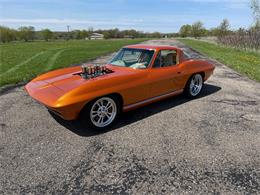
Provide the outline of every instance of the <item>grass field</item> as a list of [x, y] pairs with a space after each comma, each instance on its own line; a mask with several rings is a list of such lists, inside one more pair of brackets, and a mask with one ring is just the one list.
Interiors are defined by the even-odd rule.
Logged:
[[201, 41], [190, 39], [177, 39], [180, 41], [200, 52], [225, 64], [243, 74], [248, 76], [250, 78], [255, 80], [260, 81], [260, 53], [254, 52], [249, 52], [227, 47], [217, 45], [217, 44], [205, 42], [206, 41]]
[[0, 86], [17, 83], [23, 81], [27, 81], [40, 74], [51, 70], [68, 66], [72, 64], [77, 64], [85, 62], [89, 60], [94, 59], [102, 55], [113, 52], [125, 45], [138, 43], [144, 41], [144, 39], [122, 40], [96, 40], [88, 41], [84, 40], [76, 41], [67, 41], [45, 42], [33, 42], [23, 43], [25, 42], [2, 44], [0, 46]]

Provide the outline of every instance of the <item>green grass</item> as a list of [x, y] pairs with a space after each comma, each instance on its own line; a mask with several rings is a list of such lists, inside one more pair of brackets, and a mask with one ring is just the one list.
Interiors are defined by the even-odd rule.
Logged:
[[120, 39], [122, 40], [95, 40], [89, 41], [85, 40], [75, 41], [67, 41], [45, 42], [29, 42], [27, 43], [23, 42], [3, 44], [0, 45], [0, 86], [11, 84], [18, 83], [22, 81], [27, 81], [42, 73], [55, 69], [59, 68], [66, 67], [72, 64], [79, 64], [98, 57], [115, 51], [125, 45], [138, 43], [143, 41], [146, 39], [139, 39], [127, 40]]
[[248, 76], [250, 78], [255, 80], [260, 81], [260, 54], [256, 52], [254, 52], [244, 51], [232, 48], [221, 46], [216, 44], [210, 43], [203, 41], [194, 40], [190, 39], [177, 39], [180, 41], [198, 51], [225, 64], [243, 74]]

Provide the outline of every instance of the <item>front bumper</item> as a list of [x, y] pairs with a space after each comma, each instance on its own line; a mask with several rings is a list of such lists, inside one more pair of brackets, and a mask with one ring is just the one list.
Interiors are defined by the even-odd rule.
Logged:
[[46, 106], [47, 109], [52, 113], [60, 117], [65, 120], [74, 120], [78, 118], [80, 111], [79, 109], [73, 108], [73, 106], [64, 107], [58, 108], [53, 108]]
[[35, 100], [44, 106], [53, 113], [66, 120], [73, 120], [77, 118], [80, 112], [81, 108], [81, 104], [67, 104], [64, 106], [59, 104], [58, 101], [65, 93], [65, 92], [54, 86], [43, 81], [35, 81], [37, 82], [32, 82], [28, 83], [25, 87], [25, 89], [30, 96]]

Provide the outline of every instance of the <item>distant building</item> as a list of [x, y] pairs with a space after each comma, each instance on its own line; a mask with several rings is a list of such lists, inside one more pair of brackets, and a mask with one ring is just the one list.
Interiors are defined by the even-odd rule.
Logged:
[[90, 37], [90, 40], [97, 40], [104, 39], [104, 35], [99, 33], [92, 33]]

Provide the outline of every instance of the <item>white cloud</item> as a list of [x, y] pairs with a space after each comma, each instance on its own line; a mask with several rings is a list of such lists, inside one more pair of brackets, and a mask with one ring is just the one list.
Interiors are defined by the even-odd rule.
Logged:
[[49, 28], [53, 30], [59, 30], [64, 31], [66, 26], [69, 25], [71, 26], [71, 29], [85, 29], [89, 27], [93, 27], [95, 29], [100, 29], [98, 28], [105, 29], [116, 28], [125, 29], [136, 28], [137, 26], [141, 26], [141, 27], [145, 25], [145, 21], [141, 19], [129, 19], [107, 20], [88, 20], [66, 19], [15, 19], [11, 18], [1, 19], [0, 17], [0, 25], [7, 26], [14, 28], [18, 28], [21, 26], [33, 26], [38, 30], [40, 30], [44, 28]]
[[132, 20], [124, 19], [114, 21], [108, 20], [85, 20], [67, 19], [12, 19], [9, 18], [5, 19], [0, 19], [0, 23], [9, 23], [14, 24], [14, 23], [33, 24], [115, 24], [119, 23], [130, 24], [139, 23], [143, 21], [140, 19], [136, 19]]
[[[22, 23], [39, 24], [86, 24], [97, 23], [97, 21], [87, 20], [81, 20], [63, 19], [0, 19], [0, 22], [3, 23]], [[105, 23], [104, 21], [101, 23]]]
[[[183, 14], [185, 15], [178, 14], [176, 15], [165, 15], [161, 17], [152, 16], [148, 16], [141, 19], [130, 19], [124, 18], [113, 20], [114, 21], [108, 20], [87, 20], [65, 19], [55, 19], [51, 18], [43, 19], [16, 19], [10, 18], [4, 19], [0, 19], [0, 24], [9, 26], [10, 27], [17, 28], [24, 25], [30, 25], [34, 26], [38, 30], [45, 28], [49, 28], [53, 30], [59, 30], [63, 31], [66, 30], [66, 26], [70, 25], [72, 29], [85, 29], [90, 26], [96, 29], [102, 28], [103, 29], [115, 28], [124, 29], [131, 29], [131, 28], [139, 30], [150, 31], [172, 32], [176, 31], [177, 32], [182, 24], [190, 23], [190, 24], [198, 20], [201, 20], [200, 16], [189, 14], [191, 15]], [[212, 16], [208, 16], [204, 21], [206, 27], [210, 27], [215, 26], [220, 23], [222, 18], [216, 18]], [[231, 23], [233, 24], [234, 22], [232, 19]], [[163, 20], [160, 18], [164, 18]]]

